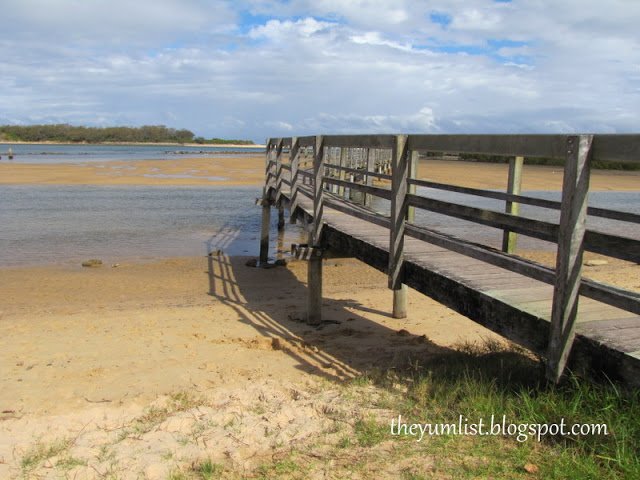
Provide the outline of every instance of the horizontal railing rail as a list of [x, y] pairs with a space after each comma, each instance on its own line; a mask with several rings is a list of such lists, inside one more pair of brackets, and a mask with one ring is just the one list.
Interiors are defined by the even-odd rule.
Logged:
[[[566, 140], [568, 135], [551, 134], [525, 135], [407, 135], [407, 148], [411, 151], [468, 153], [502, 156], [517, 156], [562, 159], [566, 158]], [[593, 134], [593, 143], [591, 149], [592, 160], [640, 163], [640, 134]], [[324, 147], [393, 149], [396, 135], [331, 135], [324, 137]], [[292, 148], [292, 137], [280, 137], [267, 140], [267, 151], [281, 141], [284, 148]], [[296, 137], [300, 148], [314, 146], [316, 136]]]

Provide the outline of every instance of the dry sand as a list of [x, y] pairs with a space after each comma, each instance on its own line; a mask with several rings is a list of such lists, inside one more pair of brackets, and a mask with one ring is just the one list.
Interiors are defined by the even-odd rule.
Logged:
[[[334, 444], [353, 431], [354, 420], [367, 414], [371, 392], [346, 390], [342, 381], [374, 368], [384, 368], [412, 361], [426, 362], [461, 342], [497, 338], [494, 334], [416, 292], [409, 292], [409, 319], [399, 320], [389, 317], [392, 298], [384, 275], [354, 260], [328, 260], [325, 268], [324, 305], [326, 318], [336, 321], [316, 330], [304, 324], [306, 273], [304, 261], [266, 270], [247, 267], [244, 259], [219, 256], [200, 258], [176, 258], [92, 268], [57, 266], [2, 269], [0, 323], [0, 478], [167, 478], [171, 472], [208, 457], [241, 475], [299, 445]], [[264, 160], [259, 157], [184, 159], [172, 161], [109, 162], [83, 165], [0, 165], [0, 183], [73, 184], [169, 184], [174, 185], [261, 184]], [[502, 165], [461, 164], [456, 162], [431, 162], [421, 167], [422, 175], [434, 180], [492, 188], [503, 188], [507, 169]], [[586, 268], [587, 277], [639, 290], [638, 265], [610, 260], [607, 265]], [[638, 190], [640, 177], [637, 173], [594, 172], [594, 189]], [[559, 187], [562, 175], [549, 167], [526, 167], [524, 189], [551, 189]], [[553, 264], [551, 253], [524, 252], [525, 256]], [[399, 471], [375, 471], [376, 478], [398, 478]], [[190, 175], [196, 178], [144, 177], [145, 174]], [[331, 466], [316, 472], [311, 476], [324, 479]], [[388, 418], [389, 411], [375, 410], [376, 418]], [[212, 176], [227, 178], [222, 183], [203, 178]]]
[[[304, 399], [327, 382], [338, 382], [376, 367], [403, 365], [411, 358], [424, 362], [454, 343], [494, 337], [492, 333], [413, 291], [409, 300], [410, 319], [398, 320], [389, 316], [392, 297], [384, 275], [354, 260], [328, 260], [325, 272], [324, 305], [326, 318], [333, 321], [320, 330], [304, 325], [306, 262], [294, 262], [285, 267], [264, 270], [245, 266], [245, 259], [221, 257], [167, 259], [149, 263], [124, 264], [116, 268], [49, 267], [4, 269], [0, 284], [5, 299], [0, 318], [0, 412], [0, 477], [22, 474], [21, 462], [41, 446], [74, 439], [66, 454], [87, 464], [74, 467], [79, 479], [106, 472], [110, 464], [97, 455], [101, 449], [119, 450], [113, 468], [123, 476], [131, 467], [138, 474], [152, 468], [162, 473], [148, 478], [163, 478], [174, 463], [161, 460], [168, 450], [185, 461], [209, 455], [223, 459], [226, 450], [235, 468], [248, 468], [272, 450], [271, 438], [265, 439], [264, 430], [240, 431], [238, 443], [229, 439], [229, 430], [219, 427], [238, 411], [257, 409], [259, 394], [271, 400], [262, 406], [272, 411], [268, 417], [281, 439], [316, 433], [328, 419], [316, 410], [322, 403], [308, 402], [304, 408], [290, 393], [297, 390]], [[146, 458], [132, 458], [125, 445], [114, 440], [116, 429], [124, 436], [154, 401], [164, 402], [182, 392], [208, 399], [200, 413], [213, 425], [209, 448], [200, 443], [181, 445], [178, 437], [194, 428], [191, 414], [180, 411], [166, 417], [177, 425], [171, 442], [162, 426], [137, 443], [156, 453]], [[57, 459], [39, 464], [31, 473], [64, 472], [66, 462], [56, 467]], [[330, 385], [322, 388], [324, 396], [341, 396], [340, 390]], [[347, 401], [334, 408], [350, 408]], [[307, 416], [305, 408], [317, 412]]]

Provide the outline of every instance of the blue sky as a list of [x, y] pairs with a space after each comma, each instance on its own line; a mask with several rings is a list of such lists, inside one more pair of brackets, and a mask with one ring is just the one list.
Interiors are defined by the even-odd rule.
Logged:
[[195, 0], [58, 0], [3, 0], [0, 34], [0, 124], [65, 123], [101, 126], [159, 124], [188, 129], [206, 137], [247, 138], [261, 142], [268, 136], [341, 133], [637, 132], [640, 118], [640, 0], [493, 1], [487, 0], [412, 1], [408, 0], [259, 0], [255, 1]]

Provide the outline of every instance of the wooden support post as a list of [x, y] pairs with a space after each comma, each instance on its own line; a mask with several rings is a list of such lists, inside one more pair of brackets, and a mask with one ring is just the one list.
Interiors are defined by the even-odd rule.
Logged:
[[[411, 151], [408, 179], [417, 179], [417, 172], [419, 157], [418, 151]], [[411, 223], [415, 223], [415, 207], [409, 206], [407, 210], [407, 221]], [[408, 193], [412, 194], [416, 194], [416, 185], [409, 184], [407, 189]]]
[[281, 201], [278, 205], [278, 219], [277, 228], [279, 232], [284, 231], [285, 225], [284, 205], [283, 205]]
[[406, 198], [409, 167], [407, 144], [407, 135], [397, 135], [392, 153], [392, 174], [390, 232], [388, 277], [389, 288], [394, 291], [393, 312], [393, 318], [405, 318], [407, 314], [406, 303], [406, 287], [403, 287], [403, 264], [404, 234], [407, 211]]
[[[507, 193], [518, 195], [521, 193], [522, 173], [524, 157], [520, 156], [517, 156], [509, 160], [509, 167]], [[504, 229], [503, 234], [502, 251], [510, 254], [515, 253], [517, 241], [517, 233], [506, 230]], [[505, 212], [517, 216], [519, 213], [519, 208], [520, 204], [517, 202], [506, 201], [506, 205]]]
[[282, 260], [284, 257], [284, 248], [285, 232], [284, 225], [282, 228], [278, 228], [277, 236], [276, 241], [276, 260]]
[[311, 250], [308, 262], [308, 311], [307, 322], [311, 325], [318, 325], [322, 323], [322, 249], [313, 247]]
[[547, 379], [557, 383], [562, 376], [574, 339], [579, 297], [578, 293], [581, 281], [582, 261], [589, 185], [591, 149], [593, 135], [567, 136], [567, 156], [564, 172], [561, 210], [556, 263], [556, 275], [551, 316], [550, 335], [547, 359]]
[[261, 230], [260, 251], [259, 258], [260, 264], [266, 264], [268, 260], [269, 246], [270, 217], [271, 207], [267, 199], [265, 197], [262, 201], [262, 221]]
[[290, 189], [291, 193], [289, 208], [290, 214], [290, 222], [295, 223], [296, 219], [297, 197], [298, 193], [299, 181], [299, 141], [297, 137], [292, 137], [292, 144], [290, 154], [291, 176], [291, 185]]
[[[370, 149], [366, 149], [366, 162], [365, 185], [369, 186], [373, 186], [373, 176], [367, 172], [373, 172], [375, 167], [375, 158]], [[364, 193], [363, 197], [364, 199], [363, 203], [366, 207], [370, 207], [372, 203], [372, 195], [370, 194]]]
[[272, 182], [272, 176], [271, 161], [273, 154], [273, 148], [274, 144], [273, 139], [268, 139], [267, 142], [265, 162], [265, 183], [261, 201], [262, 211], [261, 235], [260, 239], [259, 262], [262, 264], [267, 263], [268, 259], [269, 247], [270, 213], [271, 206], [270, 203], [270, 190]]
[[307, 320], [309, 324], [316, 325], [322, 323], [322, 251], [320, 245], [320, 241], [323, 222], [323, 179], [324, 161], [323, 157], [324, 143], [324, 136], [316, 136], [313, 166], [313, 204], [314, 208], [313, 213], [313, 222], [310, 236], [310, 240], [312, 251], [308, 264], [308, 307]]
[[393, 311], [392, 316], [399, 319], [407, 317], [407, 296], [408, 288], [406, 284], [401, 284], [400, 288], [396, 290], [393, 290]]

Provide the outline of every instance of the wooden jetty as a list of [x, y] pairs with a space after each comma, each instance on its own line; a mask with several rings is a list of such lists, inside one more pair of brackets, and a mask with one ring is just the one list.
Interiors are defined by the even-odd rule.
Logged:
[[[308, 323], [319, 324], [322, 320], [322, 257], [329, 252], [358, 259], [388, 274], [388, 287], [394, 291], [393, 316], [400, 319], [407, 315], [407, 285], [547, 359], [547, 377], [557, 383], [568, 365], [576, 371], [594, 370], [636, 386], [640, 384], [640, 294], [582, 278], [583, 251], [590, 251], [640, 264], [640, 242], [637, 235], [627, 236], [588, 228], [590, 218], [599, 217], [637, 227], [640, 222], [640, 214], [587, 206], [591, 160], [640, 162], [640, 135], [365, 135], [357, 136], [321, 135], [267, 140], [265, 185], [261, 202], [263, 215], [260, 260], [267, 263], [271, 206], [278, 208], [278, 228], [284, 228], [285, 207], [293, 221], [303, 220], [309, 233], [309, 245], [298, 247], [308, 252]], [[434, 153], [452, 155], [463, 153], [509, 157], [509, 186], [506, 192], [462, 187], [415, 178], [419, 156]], [[561, 202], [519, 194], [523, 160], [528, 157], [556, 158], [565, 161]], [[416, 221], [416, 208], [498, 229], [504, 232], [502, 250], [448, 234]], [[550, 268], [514, 255], [515, 234], [557, 243], [556, 268]], [[505, 201], [505, 209], [500, 211], [433, 198], [425, 188], [418, 195], [417, 186]], [[555, 223], [522, 216], [517, 212], [520, 204], [560, 211], [559, 222]], [[390, 201], [388, 215], [371, 209], [372, 196]]]

